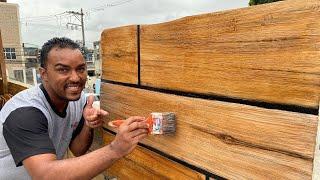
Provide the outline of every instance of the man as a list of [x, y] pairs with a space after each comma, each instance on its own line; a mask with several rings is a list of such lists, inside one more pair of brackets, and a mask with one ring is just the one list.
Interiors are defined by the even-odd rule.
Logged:
[[[93, 128], [99, 127], [103, 124], [102, 117], [108, 114], [103, 110], [92, 108], [93, 97], [88, 98], [87, 102], [82, 91], [85, 85], [87, 75], [85, 62], [78, 45], [69, 39], [65, 38], [53, 38], [43, 45], [40, 58], [41, 64], [40, 72], [42, 84], [33, 88], [23, 91], [19, 93], [6, 103], [0, 113], [1, 122], [0, 125], [0, 179], [4, 180], [11, 179], [90, 179], [97, 175], [110, 166], [114, 162], [132, 151], [140, 140], [147, 136], [147, 125], [142, 117], [130, 117], [124, 124], [120, 126], [119, 131], [112, 143], [88, 154], [85, 154], [92, 142]], [[68, 148], [78, 157], [69, 159], [62, 159]]]

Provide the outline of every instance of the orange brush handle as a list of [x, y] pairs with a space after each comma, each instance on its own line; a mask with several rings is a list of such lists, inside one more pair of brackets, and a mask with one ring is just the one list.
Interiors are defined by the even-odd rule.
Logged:
[[[108, 124], [108, 126], [112, 127], [117, 128], [123, 123], [124, 123], [125, 120], [112, 120], [114, 121], [110, 121]], [[151, 116], [150, 116], [146, 119], [146, 123], [149, 124], [149, 128], [148, 129], [149, 133], [152, 131], [153, 121]]]
[[111, 127], [116, 127], [114, 128], [118, 127], [123, 123], [124, 123], [125, 120], [115, 120], [111, 121], [107, 124]]

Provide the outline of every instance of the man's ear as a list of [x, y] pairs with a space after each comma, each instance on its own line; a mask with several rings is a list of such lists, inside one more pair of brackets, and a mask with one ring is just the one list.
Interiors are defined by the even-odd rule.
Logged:
[[47, 81], [47, 72], [45, 68], [41, 67], [40, 66], [39, 70], [41, 78], [43, 81]]

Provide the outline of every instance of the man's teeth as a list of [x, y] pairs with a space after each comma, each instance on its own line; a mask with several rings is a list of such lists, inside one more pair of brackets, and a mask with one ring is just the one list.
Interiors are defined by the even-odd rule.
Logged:
[[77, 89], [81, 87], [78, 85], [68, 85], [67, 88], [72, 89]]

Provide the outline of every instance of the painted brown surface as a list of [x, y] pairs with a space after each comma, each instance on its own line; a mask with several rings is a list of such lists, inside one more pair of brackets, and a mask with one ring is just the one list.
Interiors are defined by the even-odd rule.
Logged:
[[102, 78], [104, 79], [121, 82], [136, 84], [138, 83], [138, 71], [137, 48], [137, 26], [134, 25], [118, 28], [104, 30], [101, 36], [101, 45], [102, 67]]
[[312, 179], [315, 180], [320, 179], [320, 122], [319, 124], [320, 118], [320, 101], [319, 103], [319, 107], [318, 120], [318, 124], [317, 133], [315, 149], [314, 156], [313, 172]]
[[8, 85], [6, 72], [6, 68], [4, 58], [3, 46], [2, 42], [1, 29], [0, 30], [0, 87], [1, 87], [0, 91], [1, 91], [0, 93], [3, 94], [4, 94], [8, 93]]
[[312, 115], [278, 110], [273, 110], [238, 104], [207, 100], [198, 99], [160, 93], [139, 89], [104, 83], [102, 85], [101, 106], [111, 114], [106, 121], [137, 115], [147, 116], [150, 112], [175, 112], [177, 119], [177, 131], [175, 135], [171, 136], [150, 136], [142, 142], [148, 145], [182, 160], [220, 176], [233, 179], [259, 179], [263, 178], [272, 179], [286, 178], [293, 179], [310, 179], [312, 175], [312, 167], [316, 133], [318, 120], [316, 115]]
[[8, 92], [12, 95], [14, 95], [28, 88], [28, 87], [22, 85], [17, 83], [12, 82], [8, 82]]
[[[141, 26], [141, 84], [146, 86], [183, 91], [226, 96], [238, 99], [244, 99], [317, 108], [320, 94], [320, 20], [320, 1], [316, 0], [303, 1], [299, 0], [288, 0], [280, 2], [234, 10], [188, 17], [174, 21], [160, 24]], [[105, 71], [110, 67], [105, 66]]]
[[[132, 153], [116, 162], [113, 166], [106, 170], [107, 177], [116, 177], [120, 180], [131, 179], [201, 179], [205, 180], [205, 176], [184, 166], [167, 159], [149, 150], [142, 147], [138, 146]], [[110, 144], [114, 137], [115, 136], [107, 132], [106, 131], [103, 136], [105, 144]]]

